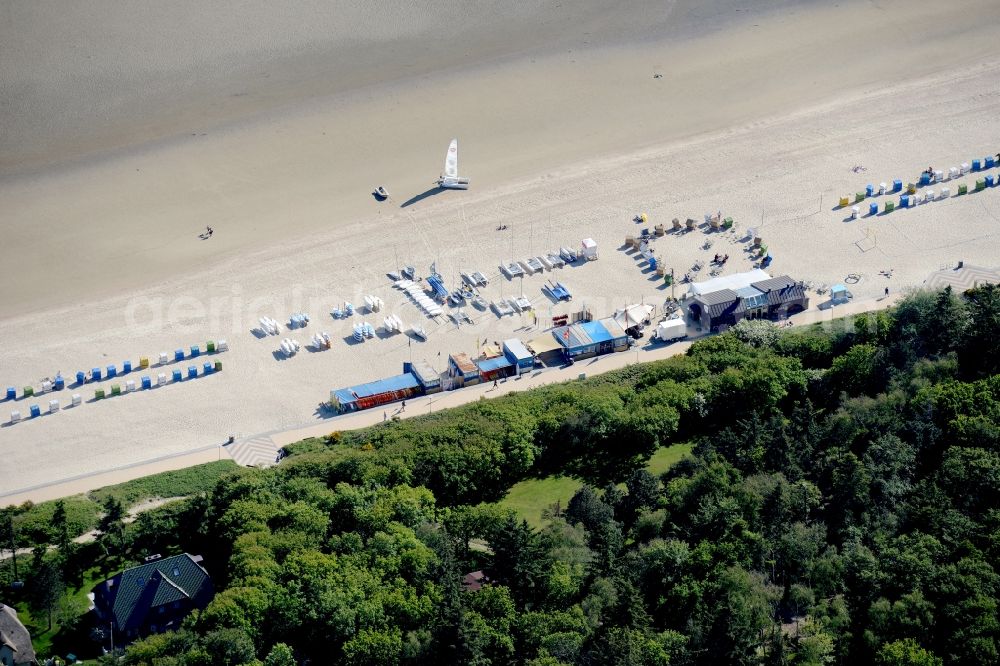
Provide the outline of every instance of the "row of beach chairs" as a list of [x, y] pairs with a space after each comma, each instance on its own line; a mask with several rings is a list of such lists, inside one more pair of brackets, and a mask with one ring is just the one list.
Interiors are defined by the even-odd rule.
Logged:
[[[188, 366], [186, 375], [179, 369], [173, 370], [169, 381], [166, 373], [159, 373], [155, 380], [155, 386], [164, 386], [169, 383], [177, 383], [222, 371], [222, 361], [204, 362], [200, 375], [197, 365]], [[135, 380], [129, 379], [123, 384], [112, 384], [109, 389], [101, 388], [96, 389], [94, 396], [95, 401], [117, 396], [141, 390], [153, 389], [154, 383], [153, 377], [144, 374], [139, 380], [138, 386]], [[27, 419], [35, 418], [42, 415], [41, 405], [33, 404], [29, 407]], [[57, 398], [48, 401], [47, 413], [51, 414], [56, 413], [60, 410], [60, 402]], [[82, 405], [82, 396], [78, 393], [73, 393], [67, 407], [76, 407]], [[23, 420], [21, 410], [12, 410], [9, 424], [15, 424]]]

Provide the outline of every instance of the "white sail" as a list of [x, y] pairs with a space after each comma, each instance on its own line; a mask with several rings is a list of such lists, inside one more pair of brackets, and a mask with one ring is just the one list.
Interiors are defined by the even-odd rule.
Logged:
[[457, 150], [457, 139], [452, 139], [447, 152], [445, 161], [444, 176], [446, 178], [457, 178], [458, 174], [457, 163], [458, 163]]

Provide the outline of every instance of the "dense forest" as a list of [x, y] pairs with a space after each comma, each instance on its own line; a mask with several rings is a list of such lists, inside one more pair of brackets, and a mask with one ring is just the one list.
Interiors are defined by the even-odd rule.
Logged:
[[[294, 445], [277, 468], [235, 472], [205, 494], [149, 512], [127, 528], [104, 517], [105, 551], [133, 562], [150, 553], [202, 553], [219, 591], [207, 609], [188, 618], [182, 630], [148, 637], [101, 662], [154, 666], [338, 664], [629, 664], [996, 664], [1000, 659], [1000, 289], [988, 286], [959, 295], [949, 292], [912, 294], [895, 309], [826, 325], [780, 331], [766, 322], [749, 322], [693, 345], [686, 355], [593, 377]], [[543, 529], [535, 529], [498, 503], [514, 483], [557, 473], [586, 482], [567, 504], [547, 507]], [[690, 442], [694, 452], [658, 478], [643, 464], [659, 446]], [[38, 556], [38, 572], [73, 577], [72, 556], [49, 566]], [[481, 590], [467, 589], [463, 577], [478, 570], [485, 576]]]

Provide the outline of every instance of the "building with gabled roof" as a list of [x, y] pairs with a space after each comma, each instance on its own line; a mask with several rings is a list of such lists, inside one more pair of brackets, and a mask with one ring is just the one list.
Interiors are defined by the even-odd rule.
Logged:
[[[779, 319], [808, 308], [808, 299], [803, 283], [794, 281], [787, 275], [772, 278], [760, 271], [751, 272], [726, 276], [726, 282], [719, 277], [698, 285], [713, 284], [719, 288], [711, 290], [692, 289], [687, 308], [690, 315], [702, 328], [713, 331], [724, 330], [744, 319]], [[761, 275], [767, 276], [762, 279], [750, 281]]]
[[4, 666], [37, 666], [38, 662], [32, 644], [30, 634], [20, 621], [14, 608], [0, 603], [0, 663]]
[[201, 565], [202, 558], [185, 553], [167, 558], [152, 556], [143, 564], [126, 570], [94, 587], [94, 611], [101, 620], [111, 623], [116, 635], [128, 640], [177, 628], [181, 622], [192, 610], [204, 608], [215, 594], [210, 576]]

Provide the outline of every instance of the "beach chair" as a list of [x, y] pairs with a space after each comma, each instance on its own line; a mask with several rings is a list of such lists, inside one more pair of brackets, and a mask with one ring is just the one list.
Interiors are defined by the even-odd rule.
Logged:
[[673, 218], [672, 223], [673, 230], [676, 231], [681, 230], [682, 226], [679, 219], [677, 218]]
[[866, 193], [864, 192], [856, 192], [855, 194], [855, 198], [854, 203], [859, 203], [863, 201], [866, 197]]
[[839, 199], [839, 207], [844, 208], [842, 207], [846, 207], [850, 204], [850, 200], [848, 196], [841, 196]]
[[943, 187], [940, 191], [939, 198], [943, 200], [943, 199], [947, 199], [950, 195], [950, 188]]
[[711, 218], [710, 222], [710, 226], [713, 231], [721, 231], [721, 222], [717, 215]]
[[665, 226], [661, 223], [662, 224], [657, 224], [654, 228], [655, 235], [658, 236], [664, 236], [665, 234]]
[[695, 220], [691, 218], [687, 218], [686, 223], [686, 229], [689, 231], [694, 230], [696, 226], [696, 222]]

